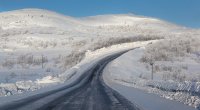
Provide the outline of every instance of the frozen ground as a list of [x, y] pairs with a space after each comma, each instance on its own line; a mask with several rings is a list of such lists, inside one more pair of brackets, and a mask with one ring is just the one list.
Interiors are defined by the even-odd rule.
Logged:
[[109, 84], [112, 88], [116, 90], [121, 94], [124, 96], [133, 103], [140, 107], [143, 110], [196, 110], [195, 108], [188, 106], [176, 101], [170, 100], [165, 99], [160, 97], [157, 95], [150, 93], [144, 91], [139, 89], [128, 86], [126, 86], [119, 84], [111, 82], [109, 82]]
[[[89, 58], [90, 56], [90, 60], [83, 60], [82, 62], [75, 66], [70, 69], [61, 75], [63, 79], [64, 77], [65, 79], [65, 75], [72, 74], [74, 74], [73, 77], [70, 78], [64, 81], [66, 82], [63, 83], [58, 85], [54, 85], [46, 86], [38, 90], [34, 91], [25, 92], [22, 94], [10, 95], [12, 96], [6, 97], [0, 97], [0, 106], [6, 104], [4, 103], [8, 103], [18, 101], [22, 99], [30, 98], [32, 96], [38, 95], [38, 96], [46, 94], [49, 92], [53, 91], [57, 89], [62, 88], [66, 86], [68, 86], [73, 83], [77, 81], [79, 82], [79, 80], [78, 80], [81, 76], [84, 73], [91, 69], [91, 67], [93, 67], [98, 64], [99, 61], [105, 58], [110, 56], [111, 55], [117, 54], [121, 52], [125, 51], [128, 49], [126, 49], [128, 45], [130, 45], [129, 49], [132, 48], [136, 48], [134, 47], [145, 45], [149, 43], [150, 41], [145, 43], [144, 42], [142, 43], [137, 42], [136, 45], [129, 44], [125, 46], [126, 48], [122, 48], [124, 46], [120, 46], [121, 48], [122, 49], [114, 49], [110, 50], [105, 48], [94, 52], [90, 52], [90, 54], [86, 57]], [[104, 52], [105, 52], [105, 54], [101, 53], [101, 56], [95, 57], [93, 56], [99, 52], [99, 51]], [[53, 95], [53, 97], [57, 97], [62, 95], [64, 93], [65, 95], [65, 92], [60, 91], [63, 93], [59, 94]], [[39, 100], [40, 101], [46, 102], [46, 98]], [[64, 91], [70, 91], [71, 89], [68, 90], [68, 89]], [[114, 46], [114, 47], [118, 47], [119, 45], [118, 46]], [[48, 99], [47, 103], [49, 101]], [[53, 100], [55, 99], [50, 99]], [[41, 102], [40, 104], [42, 104]], [[110, 51], [112, 52], [109, 52]]]
[[[62, 83], [70, 79], [74, 76], [74, 72], [77, 68], [77, 64], [90, 61], [91, 58], [97, 58], [104, 54], [119, 50], [131, 48], [140, 43], [132, 43], [130, 42], [142, 41], [146, 41], [165, 38], [166, 39], [198, 35], [199, 30], [182, 27], [158, 19], [130, 14], [110, 15], [103, 15], [80, 18], [76, 18], [62, 15], [57, 13], [39, 9], [24, 9], [22, 10], [18, 10], [0, 13], [0, 90], [0, 96], [6, 96], [20, 93], [28, 91], [34, 91], [45, 87]], [[146, 44], [151, 42], [142, 42]]]
[[[173, 75], [170, 77], [165, 77], [166, 73], [165, 69], [163, 70], [156, 71], [156, 66], [154, 68], [154, 78], [155, 79], [151, 80], [151, 68], [148, 63], [145, 63], [141, 61], [142, 56], [143, 56], [146, 49], [145, 47], [148, 47], [153, 44], [151, 44], [147, 45], [147, 46], [135, 49], [123, 55], [116, 59], [107, 66], [104, 71], [104, 76], [105, 78], [113, 83], [118, 83], [114, 85], [122, 85], [128, 86], [127, 88], [132, 91], [134, 95], [134, 91], [137, 92], [142, 91], [141, 95], [142, 94], [153, 93], [158, 95], [167, 99], [174, 100], [178, 101], [193, 107], [198, 108], [200, 104], [199, 91], [199, 83], [197, 80], [195, 81], [190, 77], [195, 77], [194, 71], [199, 71], [200, 68], [194, 68], [200, 66], [200, 63], [196, 62], [197, 61], [190, 56], [186, 56], [183, 58], [188, 60], [181, 60], [172, 62], [170, 61], [159, 61], [155, 62], [155, 65], [170, 66], [174, 68], [180, 68], [180, 73], [177, 75], [182, 75], [184, 74], [184, 79], [180, 80], [177, 80], [182, 76], [177, 76]], [[188, 69], [182, 68], [183, 64], [187, 64]], [[167, 73], [168, 74], [173, 74], [173, 69], [172, 71]], [[144, 98], [140, 98], [138, 104], [142, 99], [147, 100]], [[127, 87], [119, 87], [115, 86], [119, 89], [121, 88], [125, 88]], [[142, 90], [133, 89], [137, 88]], [[153, 95], [154, 96], [149, 96], [157, 98]], [[163, 99], [159, 98], [161, 99], [159, 100], [165, 100]], [[156, 103], [149, 104], [152, 105]], [[184, 72], [183, 74], [182, 72], [183, 70]], [[133, 96], [135, 97], [137, 96], [137, 95]], [[144, 103], [146, 103], [145, 100]], [[130, 88], [133, 87], [132, 89]]]

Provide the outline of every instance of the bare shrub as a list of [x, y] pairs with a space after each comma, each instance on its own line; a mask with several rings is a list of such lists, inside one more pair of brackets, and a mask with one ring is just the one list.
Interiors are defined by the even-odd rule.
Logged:
[[166, 81], [171, 79], [171, 74], [168, 72], [163, 72], [162, 77], [163, 80]]
[[46, 71], [47, 72], [51, 72], [51, 68], [47, 68]]
[[35, 56], [35, 58], [33, 55], [25, 54], [27, 55], [22, 55], [17, 58], [17, 64], [19, 64], [23, 67], [26, 65], [41, 65], [43, 63], [47, 63], [48, 61], [47, 57], [41, 56], [43, 55], [39, 56]]
[[172, 72], [173, 68], [172, 66], [163, 66], [162, 69], [164, 71], [168, 71]]
[[155, 71], [160, 71], [160, 66], [159, 65], [155, 65], [154, 68]]
[[183, 37], [177, 37], [170, 39], [166, 39], [162, 41], [156, 43], [148, 46], [142, 58], [141, 59], [142, 62], [149, 62], [150, 59], [154, 59], [156, 61], [170, 61], [174, 60], [179, 57], [184, 57], [185, 55], [200, 51], [200, 38], [198, 37], [191, 37], [185, 36]]
[[13, 68], [16, 62], [15, 61], [6, 59], [2, 64], [2, 67], [6, 67], [11, 69], [12, 68]]
[[100, 38], [97, 40], [98, 41], [94, 43], [93, 46], [92, 45], [89, 49], [93, 51], [94, 50], [99, 49], [103, 47], [106, 47], [117, 44], [126, 43], [140, 41], [145, 41], [158, 39], [162, 39], [162, 37], [154, 36], [135, 36], [133, 37], [114, 37], [104, 38]]
[[85, 51], [80, 52], [78, 51], [72, 51], [71, 54], [70, 54], [62, 59], [64, 62], [63, 67], [66, 69], [73, 66], [74, 65], [75, 65], [81, 61], [85, 56]]
[[183, 73], [181, 73], [181, 70], [177, 69], [179, 70], [175, 70], [172, 74], [172, 79], [176, 81], [181, 82], [185, 81], [186, 77], [187, 76]]

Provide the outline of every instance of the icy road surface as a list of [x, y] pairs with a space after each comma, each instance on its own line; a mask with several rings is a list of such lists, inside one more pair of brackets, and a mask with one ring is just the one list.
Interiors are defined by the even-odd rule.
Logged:
[[115, 91], [106, 85], [105, 84], [102, 79], [101, 74], [103, 69], [106, 65], [108, 63], [125, 52], [127, 52], [125, 50], [124, 52], [118, 53], [105, 58], [101, 60], [95, 65], [85, 72], [85, 74], [81, 76], [81, 80], [78, 80], [74, 83], [66, 87], [55, 90], [51, 92], [47, 92], [46, 94], [42, 94], [31, 97], [14, 102], [0, 106], [0, 110], [140, 110], [140, 109]]
[[137, 104], [138, 106], [142, 107], [142, 110], [198, 110], [194, 108], [193, 108], [189, 106], [185, 105], [182, 103], [172, 100], [170, 100], [160, 97], [157, 95], [150, 93], [148, 93], [144, 91], [131, 87], [129, 87], [114, 83], [111, 84], [111, 85], [113, 89], [117, 90], [118, 92], [129, 100], [133, 103]]

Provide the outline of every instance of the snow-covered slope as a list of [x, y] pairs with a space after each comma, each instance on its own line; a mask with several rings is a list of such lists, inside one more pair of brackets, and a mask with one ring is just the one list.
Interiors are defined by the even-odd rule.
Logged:
[[173, 29], [185, 29], [181, 27], [174, 24], [163, 21], [158, 19], [147, 17], [141, 16], [137, 16], [133, 14], [119, 14], [117, 15], [102, 15], [86, 17], [81, 19], [82, 20], [87, 24], [90, 24], [94, 26], [110, 26], [114, 25], [115, 26], [136, 26], [137, 28], [142, 27], [140, 28], [155, 29], [162, 30], [158, 28], [168, 29], [172, 30]]
[[19, 10], [7, 12], [0, 13], [0, 24], [3, 29], [20, 28], [40, 27], [54, 27], [62, 29], [67, 28], [65, 29], [72, 28], [73, 28], [77, 26], [77, 25], [81, 25], [79, 21], [74, 18], [66, 16], [61, 15], [54, 12], [46, 11], [48, 10], [34, 9], [22, 9], [24, 10]]
[[[155, 63], [154, 74], [154, 80], [151, 80], [151, 70], [149, 66], [149, 64], [145, 64], [139, 61], [144, 53], [145, 49], [144, 47], [142, 48], [138, 48], [134, 50], [128, 52], [116, 59], [110, 63], [108, 65], [104, 70], [103, 78], [112, 88], [112, 85], [118, 85], [116, 84], [127, 86], [127, 88], [132, 88], [133, 91], [129, 91], [132, 89], [126, 89], [126, 87], [123, 87], [127, 93], [131, 92], [133, 97], [127, 99], [133, 99], [135, 103], [136, 102], [140, 102], [141, 103], [137, 103], [142, 105], [144, 104], [148, 105], [152, 105], [152, 107], [160, 107], [155, 105], [154, 106], [155, 102], [154, 103], [150, 103], [145, 101], [147, 99], [143, 97], [144, 98], [137, 97], [137, 89], [143, 90], [141, 92], [144, 94], [152, 93], [164, 98], [177, 101], [199, 109], [200, 101], [199, 94], [199, 90], [200, 84], [197, 80], [199, 80], [198, 74], [191, 73], [195, 69], [189, 69], [189, 68], [193, 68], [196, 66], [200, 67], [200, 64], [195, 62], [195, 60], [191, 58], [188, 58], [187, 61], [164, 62], [157, 62]], [[173, 67], [175, 67], [170, 70], [172, 72], [165, 73], [168, 71], [162, 69], [158, 70], [158, 65], [163, 65], [161, 66], [169, 65]], [[185, 64], [186, 63], [187, 63], [187, 67], [188, 69], [185, 70], [183, 69], [178, 72], [174, 73], [174, 69], [178, 69]], [[181, 78], [183, 75], [184, 77], [181, 81], [177, 81], [177, 79]], [[125, 94], [125, 96], [131, 97], [130, 96], [132, 95]], [[121, 91], [119, 86], [117, 90]], [[199, 72], [199, 68], [195, 70]], [[182, 71], [186, 71], [183, 74]], [[134, 91], [134, 88], [138, 88], [136, 89]], [[159, 99], [161, 100], [159, 101], [163, 100], [165, 99]], [[152, 97], [151, 101], [154, 98]], [[196, 80], [197, 82], [195, 82], [195, 78]], [[150, 108], [147, 109], [151, 109], [151, 106]], [[179, 75], [174, 75], [177, 74]], [[190, 78], [193, 77], [192, 79]]]
[[[50, 11], [39, 9], [21, 9], [23, 10], [18, 10], [0, 13], [0, 83], [1, 95], [8, 95], [6, 91], [18, 91], [17, 87], [21, 87], [26, 84], [31, 86], [26, 86], [23, 90], [34, 90], [47, 85], [52, 84], [61, 83], [64, 79], [68, 79], [74, 75], [67, 74], [66, 70], [79, 63], [85, 56], [85, 52], [90, 51], [117, 44], [138, 41], [143, 41], [162, 38], [179, 37], [185, 35], [192, 35], [196, 34], [198, 30], [184, 28], [164, 21], [153, 18], [138, 16], [130, 14], [110, 15], [102, 15], [90, 17], [77, 18], [66, 16]], [[60, 79], [59, 74], [65, 73], [65, 78]], [[16, 89], [9, 89], [14, 88]]]
[[[103, 15], [95, 16], [80, 18], [75, 18], [58, 14], [54, 12], [49, 11], [40, 9], [23, 9], [21, 10], [12, 11], [0, 13], [0, 25], [2, 29], [25, 28], [56, 28], [64, 30], [78, 31], [85, 30], [86, 27], [95, 26], [117, 26], [129, 27], [130, 29], [134, 26], [135, 28], [154, 29], [161, 30], [163, 30], [158, 28], [160, 28], [173, 30], [171, 29], [184, 29], [180, 27], [173, 24], [169, 23], [153, 18], [138, 16], [131, 14], [108, 15]], [[78, 30], [73, 30], [76, 29]]]

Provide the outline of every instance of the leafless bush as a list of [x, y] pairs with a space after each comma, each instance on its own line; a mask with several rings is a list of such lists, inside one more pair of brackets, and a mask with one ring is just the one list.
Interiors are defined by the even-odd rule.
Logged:
[[51, 72], [51, 68], [46, 68], [46, 72]]
[[68, 68], [75, 65], [81, 61], [85, 56], [85, 52], [83, 50], [82, 52], [76, 51], [72, 51], [71, 54], [70, 54], [62, 59], [64, 62], [63, 66], [64, 68]]
[[163, 80], [166, 81], [171, 79], [171, 74], [168, 72], [163, 72], [162, 77]]
[[171, 80], [179, 82], [184, 82], [186, 80], [186, 76], [183, 72], [182, 74], [180, 70], [177, 70], [172, 72], [167, 71], [163, 72], [162, 77], [162, 79], [166, 81], [167, 80]]
[[3, 66], [1, 67], [13, 68], [16, 62], [15, 61], [6, 59], [1, 65]]
[[155, 65], [154, 68], [154, 69], [156, 72], [161, 70], [159, 65]]
[[162, 69], [163, 71], [167, 71], [172, 72], [173, 71], [173, 67], [171, 66], [163, 66]]
[[79, 48], [84, 46], [85, 44], [86, 46], [87, 41], [85, 40], [80, 40], [82, 41], [74, 42], [72, 46]]
[[93, 46], [92, 46], [88, 49], [93, 50], [99, 49], [103, 47], [106, 47], [117, 44], [126, 43], [140, 41], [145, 41], [158, 39], [162, 39], [162, 37], [156, 36], [136, 36], [138, 37], [134, 36], [136, 37], [118, 37], [104, 38], [100, 38], [97, 40], [98, 41], [94, 43]]
[[[85, 56], [85, 52], [88, 50], [92, 50], [93, 51], [101, 48], [106, 47], [117, 44], [124, 43], [139, 41], [144, 41], [157, 39], [161, 39], [161, 37], [155, 36], [140, 36], [136, 37], [115, 37], [109, 38], [111, 37], [107, 38], [99, 38], [95, 40], [97, 42], [95, 42], [89, 47], [85, 49], [83, 49], [80, 51], [75, 50], [71, 52], [71, 54], [63, 58], [62, 61], [64, 61], [63, 67], [65, 68], [70, 67], [76, 64], [81, 61], [84, 57]], [[85, 41], [81, 41], [74, 43], [73, 47], [74, 46], [78, 46], [79, 48], [83, 46], [88, 42]]]
[[166, 39], [157, 43], [150, 45], [147, 47], [145, 52], [142, 58], [141, 59], [142, 62], [149, 62], [149, 60], [162, 61], [170, 61], [174, 60], [179, 57], [184, 57], [185, 55], [200, 51], [200, 38], [198, 37], [191, 37], [186, 36], [182, 37], [169, 39]]
[[180, 72], [180, 70], [178, 70], [172, 73], [172, 79], [176, 81], [181, 82], [185, 81], [186, 77], [186, 75], [185, 74]]
[[14, 58], [12, 59], [6, 59], [2, 64], [1, 63], [2, 67], [13, 68], [14, 66], [14, 65], [18, 64], [22, 66], [22, 67], [26, 67], [32, 65], [41, 65], [48, 62], [48, 61], [47, 57], [41, 56], [37, 56], [33, 57], [35, 56], [28, 54], [24, 54], [26, 55], [21, 55], [15, 59]]
[[145, 75], [141, 73], [139, 76], [139, 78], [146, 79], [148, 79]]

